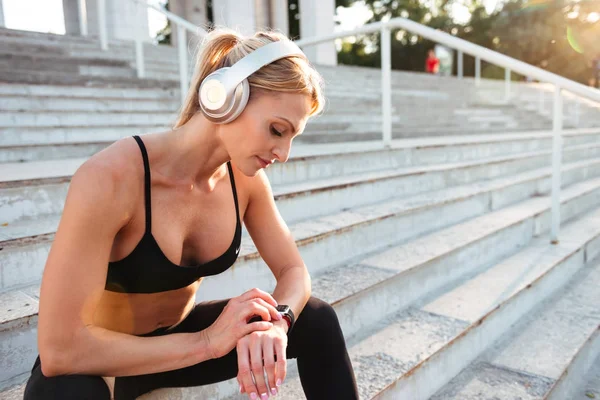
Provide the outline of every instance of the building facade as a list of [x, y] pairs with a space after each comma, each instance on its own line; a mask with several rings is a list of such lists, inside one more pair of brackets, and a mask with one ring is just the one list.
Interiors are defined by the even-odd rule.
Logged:
[[[233, 28], [247, 35], [259, 29], [270, 28], [289, 35], [288, 15], [289, 11], [288, 0], [212, 0], [212, 18], [215, 25]], [[131, 40], [137, 38], [149, 41], [148, 29], [147, 8], [132, 0], [105, 0], [108, 39]], [[304, 38], [334, 33], [335, 0], [299, 0], [298, 4], [300, 13], [300, 36]], [[210, 20], [208, 13], [207, 0], [169, 0], [170, 11], [200, 27], [207, 28]], [[304, 49], [310, 60], [314, 63], [324, 65], [337, 65], [337, 55], [334, 42], [308, 47]], [[79, 0], [63, 0], [66, 34], [80, 34], [80, 21]], [[88, 20], [88, 35], [98, 35], [98, 0], [85, 0], [85, 15]], [[172, 44], [177, 45], [176, 35], [172, 35]]]

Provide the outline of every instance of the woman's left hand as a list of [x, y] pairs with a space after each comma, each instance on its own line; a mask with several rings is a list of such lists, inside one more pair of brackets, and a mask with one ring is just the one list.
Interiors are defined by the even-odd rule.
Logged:
[[[241, 338], [237, 344], [238, 366], [238, 374], [237, 379], [240, 385], [240, 393], [247, 393], [251, 400], [261, 398], [261, 400], [267, 399], [269, 396], [277, 394], [279, 387], [285, 379], [287, 371], [286, 356], [288, 324], [284, 319], [277, 321], [273, 321], [273, 328], [263, 331], [255, 331]], [[265, 383], [264, 371], [268, 377]]]

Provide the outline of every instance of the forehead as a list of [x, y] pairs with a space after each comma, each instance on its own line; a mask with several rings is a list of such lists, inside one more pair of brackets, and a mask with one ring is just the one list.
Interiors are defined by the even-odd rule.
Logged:
[[308, 117], [311, 110], [311, 103], [309, 95], [298, 93], [282, 93], [284, 92], [274, 93], [271, 92], [261, 96], [260, 103], [264, 107], [271, 113], [283, 116], [293, 121], [299, 121]]

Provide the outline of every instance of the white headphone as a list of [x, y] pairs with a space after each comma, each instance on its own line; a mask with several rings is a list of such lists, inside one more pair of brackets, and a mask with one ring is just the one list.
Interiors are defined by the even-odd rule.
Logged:
[[240, 115], [247, 104], [250, 92], [250, 88], [247, 78], [262, 67], [284, 57], [296, 55], [305, 55], [296, 44], [288, 40], [272, 42], [261, 47], [247, 55], [230, 67], [221, 68], [210, 74], [202, 81], [199, 90], [199, 101], [202, 112], [212, 122], [224, 124], [232, 121]]

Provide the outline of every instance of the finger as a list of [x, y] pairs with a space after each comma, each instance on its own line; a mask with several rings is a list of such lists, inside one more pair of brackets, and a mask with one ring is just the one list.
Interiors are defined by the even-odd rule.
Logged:
[[239, 341], [237, 346], [238, 362], [238, 374], [240, 378], [243, 392], [248, 393], [252, 399], [254, 393], [254, 398], [256, 399], [258, 391], [253, 381], [250, 362], [250, 358], [249, 347], [246, 341]]
[[268, 396], [268, 391], [264, 376], [263, 355], [263, 349], [262, 340], [256, 338], [250, 345], [249, 351], [250, 353], [250, 363], [253, 376], [256, 383], [256, 387], [261, 398], [261, 400], [265, 400]]
[[281, 314], [277, 311], [276, 307], [273, 306], [262, 299], [252, 299], [247, 302], [249, 302], [254, 303], [263, 306], [268, 312], [270, 316], [270, 320], [280, 320], [282, 319]]
[[243, 304], [243, 311], [239, 314], [248, 322], [253, 316], [258, 316], [264, 321], [271, 321], [271, 315], [268, 308], [264, 306], [260, 303], [256, 301], [252, 300], [247, 302]]
[[[238, 371], [238, 375], [236, 377], [237, 382], [238, 382], [239, 387], [239, 391], [242, 395], [244, 392], [243, 384], [240, 373]], [[239, 366], [238, 367], [239, 369]]]
[[267, 378], [266, 382], [268, 391], [270, 395], [277, 395], [276, 383], [276, 367], [274, 353], [274, 344], [267, 341], [263, 342], [263, 363]]
[[268, 293], [257, 288], [254, 288], [244, 293], [237, 298], [243, 302], [255, 298], [259, 298], [264, 300], [275, 307], [277, 307], [277, 303], [275, 299]]
[[274, 339], [274, 349], [276, 357], [276, 374], [275, 383], [278, 390], [280, 385], [284, 382], [287, 374], [286, 348], [287, 344], [284, 339]]
[[245, 325], [242, 332], [244, 337], [245, 336], [255, 331], [265, 331], [271, 329], [274, 325], [270, 322], [263, 321], [260, 321], [251, 323]]

